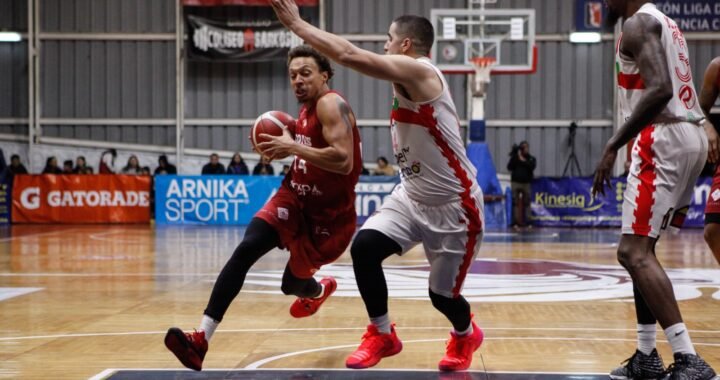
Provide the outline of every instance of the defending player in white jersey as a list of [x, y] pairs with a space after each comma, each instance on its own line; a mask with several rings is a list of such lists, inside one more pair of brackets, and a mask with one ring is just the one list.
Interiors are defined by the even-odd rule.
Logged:
[[616, 54], [616, 66], [619, 90], [618, 97], [624, 123], [608, 142], [596, 171], [592, 194], [603, 193], [605, 184], [609, 184], [611, 171], [619, 148], [636, 138], [632, 151], [632, 161], [623, 203], [622, 235], [618, 248], [618, 260], [632, 277], [638, 327], [638, 348], [626, 365], [613, 370], [609, 376], [613, 379], [658, 379], [666, 376], [664, 365], [655, 348], [656, 322], [660, 322], [674, 355], [674, 363], [667, 371], [668, 379], [714, 379], [716, 373], [695, 351], [675, 298], [671, 282], [655, 256], [655, 245], [662, 231], [669, 227], [680, 227], [687, 212], [696, 181], [706, 161], [708, 153], [708, 139], [701, 125], [704, 118], [692, 80], [687, 44], [676, 23], [658, 10], [654, 4], [646, 0], [606, 0], [612, 25], [622, 16], [624, 22]]
[[360, 49], [344, 39], [316, 28], [301, 19], [293, 0], [272, 0], [272, 5], [281, 22], [306, 42], [334, 61], [364, 74], [391, 82], [394, 92], [391, 116], [391, 132], [395, 159], [401, 170], [401, 183], [377, 213], [370, 217], [355, 238], [351, 250], [357, 283], [371, 321], [360, 347], [346, 359], [346, 365], [351, 368], [366, 368], [376, 365], [382, 358], [400, 353], [402, 346], [388, 315], [388, 291], [382, 268], [382, 261], [393, 254], [402, 254], [422, 241], [430, 266], [429, 293], [433, 305], [448, 318], [454, 327], [444, 356], [438, 365], [441, 370], [450, 371], [467, 369], [483, 339], [482, 331], [472, 320], [470, 305], [460, 294], [466, 274], [479, 249], [483, 234], [483, 195], [476, 181], [476, 171], [467, 158], [456, 110], [443, 74], [427, 58], [434, 39], [433, 25], [426, 19], [418, 16], [402, 16], [395, 19], [389, 29], [384, 56]]

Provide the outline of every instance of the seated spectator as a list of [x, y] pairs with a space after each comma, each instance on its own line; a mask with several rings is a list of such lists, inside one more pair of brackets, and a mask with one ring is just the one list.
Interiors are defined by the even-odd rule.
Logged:
[[72, 171], [76, 174], [93, 174], [93, 170], [91, 166], [87, 166], [86, 161], [84, 156], [78, 156], [75, 163], [75, 167]]
[[58, 167], [58, 163], [57, 159], [53, 156], [51, 156], [47, 158], [45, 167], [42, 172], [42, 174], [62, 174], [62, 170]]
[[72, 160], [65, 160], [63, 164], [62, 174], [74, 174], [73, 168], [73, 164]]
[[151, 171], [149, 167], [147, 166], [143, 167], [142, 167], [140, 171], [140, 175], [146, 176], [150, 176], [151, 175]]
[[173, 174], [171, 175], [177, 174], [177, 169], [175, 165], [170, 164], [166, 155], [162, 155], [158, 157], [158, 166], [154, 172], [155, 175], [166, 174]]
[[115, 164], [115, 160], [117, 156], [117, 153], [115, 149], [111, 149], [104, 151], [101, 155], [99, 166], [99, 174], [114, 174], [116, 171]]
[[377, 160], [377, 168], [374, 170], [373, 175], [392, 176], [396, 175], [395, 169], [391, 166], [386, 158], [381, 156]]
[[121, 170], [122, 174], [138, 175], [141, 174], [141, 167], [140, 167], [138, 158], [134, 155], [131, 155], [128, 160], [126, 166]]
[[261, 161], [254, 167], [253, 171], [253, 175], [274, 175], [274, 170], [272, 166], [267, 159], [263, 156], [261, 156]]
[[361, 173], [359, 174], [364, 175], [370, 175], [370, 171], [364, 166], [364, 164], [363, 162]]
[[14, 175], [21, 174], [28, 174], [27, 170], [21, 162], [19, 155], [13, 154], [11, 157], [11, 161], [10, 165], [5, 168], [3, 177], [5, 178], [7, 182], [11, 184], [13, 180]]
[[227, 174], [245, 175], [249, 174], [249, 170], [240, 153], [235, 153], [232, 158], [227, 168]]
[[225, 174], [225, 169], [223, 165], [219, 161], [219, 154], [213, 153], [210, 157], [210, 162], [204, 165], [201, 173], [204, 175], [212, 175]]
[[283, 165], [283, 168], [281, 174], [283, 176], [287, 175], [290, 171], [290, 165]]

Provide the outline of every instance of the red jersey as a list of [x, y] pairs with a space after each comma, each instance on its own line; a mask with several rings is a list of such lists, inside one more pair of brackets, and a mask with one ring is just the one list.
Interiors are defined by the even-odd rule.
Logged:
[[[330, 172], [315, 166], [296, 155], [290, 171], [283, 181], [283, 185], [292, 190], [303, 204], [304, 213], [311, 216], [315, 219], [329, 220], [346, 213], [355, 213], [355, 187], [362, 169], [361, 145], [359, 132], [353, 120], [352, 130], [353, 136], [353, 167], [351, 172], [346, 175]], [[316, 148], [324, 148], [329, 146], [322, 135], [322, 127], [316, 113], [316, 104], [302, 106], [294, 130], [295, 139], [297, 143]], [[334, 91], [330, 91], [323, 96], [329, 93], [341, 94]]]

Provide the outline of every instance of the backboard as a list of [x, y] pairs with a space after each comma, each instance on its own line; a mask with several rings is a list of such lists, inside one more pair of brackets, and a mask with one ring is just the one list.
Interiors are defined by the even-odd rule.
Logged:
[[498, 9], [492, 8], [478, 9], [454, 8], [452, 9], [432, 9], [430, 15], [435, 31], [435, 42], [431, 50], [431, 59], [444, 73], [474, 73], [472, 59], [476, 57], [493, 57], [497, 63], [493, 68], [492, 74], [526, 74], [535, 72], [537, 65], [537, 52], [535, 44], [535, 9]]

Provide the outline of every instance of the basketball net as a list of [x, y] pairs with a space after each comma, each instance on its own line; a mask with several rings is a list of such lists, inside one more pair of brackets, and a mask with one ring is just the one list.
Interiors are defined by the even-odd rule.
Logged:
[[471, 60], [475, 73], [472, 80], [473, 85], [472, 88], [472, 93], [474, 97], [484, 97], [487, 85], [490, 83], [490, 77], [492, 69], [497, 63], [495, 58], [487, 57], [473, 57]]

